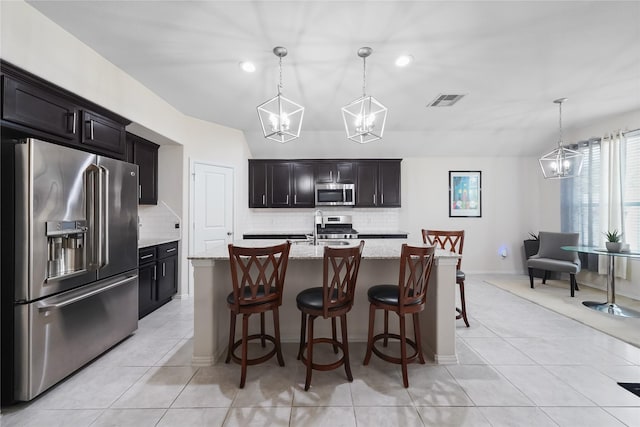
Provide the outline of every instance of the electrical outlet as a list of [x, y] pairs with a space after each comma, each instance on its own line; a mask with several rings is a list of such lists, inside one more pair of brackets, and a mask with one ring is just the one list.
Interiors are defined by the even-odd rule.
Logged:
[[174, 226], [175, 229], [179, 229], [180, 228], [180, 224], [179, 223], [175, 223]]

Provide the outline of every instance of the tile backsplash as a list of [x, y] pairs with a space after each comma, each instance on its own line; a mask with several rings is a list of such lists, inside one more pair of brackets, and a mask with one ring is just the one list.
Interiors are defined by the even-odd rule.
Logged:
[[[309, 209], [252, 209], [247, 222], [247, 232], [312, 232], [315, 210]], [[321, 210], [325, 216], [334, 215], [352, 215], [353, 227], [359, 232], [404, 231], [399, 229], [399, 209], [369, 208], [357, 208], [349, 209], [328, 207]]]
[[181, 220], [177, 214], [163, 202], [159, 200], [158, 205], [140, 205], [138, 209], [139, 223], [139, 240], [163, 238], [180, 240], [182, 228]]

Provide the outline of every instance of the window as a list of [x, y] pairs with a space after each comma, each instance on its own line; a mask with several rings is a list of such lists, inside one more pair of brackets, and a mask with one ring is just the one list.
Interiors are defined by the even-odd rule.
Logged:
[[[603, 245], [603, 238], [602, 233], [607, 228], [600, 218], [601, 191], [600, 187], [602, 179], [600, 139], [581, 142], [569, 148], [581, 151], [584, 156], [582, 171], [580, 176], [572, 179], [563, 180], [561, 187], [561, 227], [563, 231], [580, 233], [581, 245], [598, 247]], [[640, 248], [640, 130], [626, 133], [626, 146], [622, 156], [621, 172], [623, 177], [622, 200], [622, 206], [624, 226], [624, 240], [634, 251]]]

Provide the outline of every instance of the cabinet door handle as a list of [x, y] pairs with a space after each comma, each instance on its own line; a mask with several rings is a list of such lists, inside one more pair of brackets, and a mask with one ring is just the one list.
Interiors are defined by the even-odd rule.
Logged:
[[265, 205], [266, 205], [266, 196], [264, 193], [262, 196], [262, 204]]
[[373, 194], [373, 205], [376, 205], [376, 194]]
[[89, 126], [90, 136], [89, 140], [94, 140], [94, 123], [93, 119], [90, 119], [88, 122]]
[[337, 180], [335, 181], [340, 182], [340, 171], [338, 171], [337, 174]]
[[153, 268], [153, 279], [154, 281], [157, 280], [157, 272], [156, 265], [154, 265]]
[[289, 194], [287, 194], [286, 197], [286, 202], [285, 202], [288, 206], [289, 202]]
[[297, 204], [297, 194], [295, 194], [294, 197], [294, 204]]
[[166, 265], [164, 261], [162, 264], [162, 277], [165, 277], [166, 270], [165, 267]]
[[177, 250], [177, 248], [169, 248], [171, 249], [167, 249], [166, 252], [167, 253], [169, 253]]
[[77, 112], [75, 111], [72, 113], [68, 113], [67, 116], [72, 118], [72, 127], [71, 125], [72, 134], [76, 135], [76, 126]]
[[153, 256], [153, 254], [147, 254], [149, 255], [145, 255], [141, 257], [139, 258], [141, 259], [145, 259], [149, 258]]
[[384, 205], [384, 195], [382, 192], [381, 197], [381, 205]]
[[143, 198], [142, 197], [142, 187], [143, 186], [139, 185], [139, 199]]
[[330, 171], [330, 181], [333, 181], [333, 178], [332, 171]]

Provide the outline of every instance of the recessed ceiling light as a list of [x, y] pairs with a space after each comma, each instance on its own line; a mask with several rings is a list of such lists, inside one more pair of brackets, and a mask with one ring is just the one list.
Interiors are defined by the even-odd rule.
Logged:
[[252, 73], [255, 72], [256, 68], [254, 64], [252, 62], [246, 61], [244, 62], [242, 62], [239, 64], [241, 69], [246, 72], [248, 73]]
[[396, 59], [395, 64], [396, 66], [401, 67], [405, 67], [409, 65], [413, 62], [413, 58], [414, 59], [412, 55], [401, 55]]

